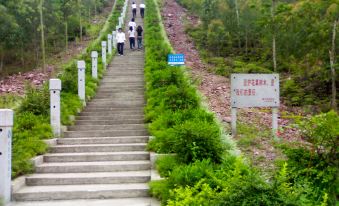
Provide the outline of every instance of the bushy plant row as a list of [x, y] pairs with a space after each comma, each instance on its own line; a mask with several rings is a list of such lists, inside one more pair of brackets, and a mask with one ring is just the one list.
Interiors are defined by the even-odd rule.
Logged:
[[[157, 12], [149, 12], [146, 17], [145, 22], [146, 33], [145, 37], [146, 51], [146, 58], [145, 71], [147, 86], [147, 98], [146, 119], [150, 124], [149, 131], [155, 137], [148, 145], [148, 149], [161, 153], [177, 153], [182, 162], [189, 163], [199, 160], [209, 159], [213, 162], [218, 163], [222, 161], [222, 157], [227, 148], [232, 146], [222, 141], [222, 132], [213, 115], [202, 108], [200, 98], [195, 87], [191, 84], [190, 79], [186, 77], [184, 68], [178, 67], [174, 67], [167, 65], [167, 55], [172, 52], [171, 46], [161, 38], [162, 32], [158, 14]], [[148, 7], [149, 11], [157, 11], [157, 8], [153, 1], [148, 1]]]
[[[47, 145], [41, 140], [53, 137], [50, 125], [49, 113], [50, 111], [50, 96], [48, 86], [48, 82], [40, 88], [36, 88], [28, 87], [24, 98], [20, 106], [16, 109], [13, 133], [13, 138], [12, 177], [14, 178], [20, 175], [28, 173], [32, 171], [32, 166], [29, 160], [34, 156], [45, 153], [47, 149]], [[71, 125], [74, 121], [69, 117], [77, 114], [82, 109], [83, 104], [78, 97], [77, 85], [77, 81], [78, 70], [76, 64], [76, 60], [85, 60], [86, 64], [86, 98], [87, 100], [94, 96], [99, 81], [91, 77], [91, 51], [97, 51], [101, 54], [101, 41], [107, 40], [107, 34], [114, 30], [123, 7], [124, 0], [116, 0], [115, 4], [110, 15], [107, 20], [97, 39], [90, 43], [85, 52], [79, 55], [63, 67], [61, 72], [56, 76], [62, 80], [61, 105], [61, 123], [64, 125]], [[104, 71], [101, 58], [98, 58], [98, 75], [101, 79]], [[110, 62], [114, 55], [107, 55], [107, 62]]]
[[[155, 0], [147, 0], [148, 12], [145, 19], [145, 30], [146, 56], [145, 73], [147, 85], [147, 94], [146, 119], [149, 123], [149, 132], [155, 137], [148, 144], [148, 149], [160, 153], [176, 153], [176, 155], [165, 156], [157, 160], [157, 169], [165, 179], [151, 182], [151, 194], [161, 199], [163, 205], [175, 205], [179, 206], [196, 205], [204, 205], [208, 206], [223, 205], [324, 205], [335, 204], [335, 196], [333, 200], [333, 189], [329, 188], [329, 184], [320, 187], [309, 178], [295, 178], [295, 163], [288, 161], [281, 164], [280, 168], [271, 180], [267, 180], [260, 175], [259, 171], [248, 165], [242, 157], [233, 154], [234, 150], [233, 144], [224, 136], [213, 115], [202, 108], [200, 98], [190, 80], [185, 74], [184, 68], [167, 66], [166, 56], [173, 51], [166, 39], [162, 34], [161, 19], [158, 8]], [[334, 176], [331, 172], [331, 178], [321, 179], [325, 181], [333, 180]]]

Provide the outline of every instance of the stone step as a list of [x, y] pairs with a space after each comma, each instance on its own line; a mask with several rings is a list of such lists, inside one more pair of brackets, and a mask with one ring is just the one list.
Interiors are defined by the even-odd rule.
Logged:
[[142, 114], [117, 114], [105, 113], [103, 116], [103, 112], [90, 112], [92, 113], [86, 112], [81, 112], [78, 117], [108, 117], [115, 120], [117, 119], [121, 120], [128, 119], [140, 119], [144, 118], [144, 115]]
[[150, 171], [125, 171], [123, 172], [116, 172], [94, 173], [63, 173], [55, 174], [51, 173], [41, 174], [33, 174], [26, 177], [26, 185], [29, 186], [57, 185], [72, 185], [95, 184], [116, 184], [139, 183], [147, 183], [150, 179]]
[[148, 134], [146, 129], [142, 129], [144, 130], [115, 130], [97, 131], [68, 131], [64, 133], [64, 137], [106, 137], [110, 137], [129, 136], [147, 136]]
[[143, 78], [145, 77], [143, 76], [145, 76], [143, 71], [139, 69], [131, 70], [132, 69], [125, 71], [107, 71], [103, 79], [119, 76], [137, 76]]
[[48, 163], [44, 163], [35, 167], [36, 173], [79, 173], [102, 172], [114, 172], [133, 171], [146, 170], [150, 169], [150, 161], [146, 160], [140, 160], [136, 161], [111, 161], [89, 162], [68, 162]]
[[[81, 120], [78, 118], [77, 117], [76, 125], [107, 125], [124, 124], [141, 124], [145, 122], [144, 119], [133, 119], [111, 120], [87, 120], [86, 121], [86, 117], [81, 117], [79, 118], [84, 118], [85, 120]], [[98, 119], [103, 119], [99, 117]], [[88, 117], [88, 118], [92, 118], [91, 117]], [[93, 118], [95, 118], [96, 117], [92, 117]]]
[[140, 151], [129, 151], [125, 152], [102, 152], [80, 153], [61, 153], [47, 154], [43, 156], [44, 160], [44, 162], [48, 163], [57, 162], [89, 162], [110, 161], [130, 161], [145, 160], [149, 160], [150, 156], [148, 152]]
[[148, 185], [145, 183], [133, 183], [131, 184], [103, 184], [81, 185], [67, 185], [45, 186], [28, 186], [24, 187], [17, 192], [13, 194], [13, 199], [17, 201], [32, 201], [55, 200], [60, 200], [83, 199], [95, 199], [99, 198], [102, 199], [115, 198], [138, 197], [148, 197]]
[[146, 147], [146, 143], [127, 143], [123, 144], [88, 144], [68, 145], [58, 145], [50, 147], [50, 151], [53, 153], [75, 153], [96, 152], [110, 152], [131, 151], [145, 151]]
[[112, 130], [116, 129], [127, 130], [137, 130], [144, 129], [146, 128], [145, 124], [122, 124], [118, 125], [80, 125], [70, 126], [68, 127], [68, 131], [83, 131], [100, 130]]
[[[16, 202], [11, 202], [7, 205], [10, 206], [155, 206], [154, 204], [154, 200], [148, 197], [142, 197], [138, 198], [126, 198], [104, 199], [85, 199], [65, 200], [43, 201], [36, 201]], [[156, 204], [158, 205], [160, 206], [160, 204]]]
[[143, 76], [137, 76], [132, 75], [128, 76], [114, 76], [107, 78], [109, 77], [107, 77], [103, 79], [102, 79], [101, 83], [103, 84], [104, 83], [125, 83], [129, 82], [134, 83], [140, 82], [144, 83], [144, 79]]
[[132, 121], [132, 122], [137, 120], [138, 121], [142, 120], [145, 117], [142, 115], [110, 115], [112, 114], [105, 116], [77, 116], [76, 119], [78, 120], [95, 121], [93, 120], [102, 121], [115, 121], [121, 124], [127, 123]]
[[86, 110], [80, 113], [79, 116], [105, 116], [107, 114], [121, 116], [125, 115], [126, 116], [136, 115], [143, 116], [144, 114], [145, 113], [141, 110], [135, 111], [116, 111], [101, 109], [86, 109]]
[[120, 112], [133, 112], [143, 114], [144, 107], [139, 107], [123, 108], [118, 108], [107, 106], [109, 107], [100, 107], [90, 106], [92, 107], [87, 106], [83, 111], [84, 112], [101, 111], [107, 111], [107, 113], [111, 113]]
[[88, 103], [91, 104], [103, 104], [112, 103], [110, 104], [119, 103], [126, 103], [126, 105], [128, 105], [133, 104], [131, 105], [143, 103], [145, 102], [145, 98], [143, 97], [139, 98], [135, 97], [131, 98], [127, 97], [120, 97], [118, 98], [110, 98], [98, 99], [94, 99]]
[[102, 101], [104, 102], [92, 101], [87, 104], [89, 105], [98, 106], [102, 106], [119, 107], [137, 107], [141, 107], [145, 106], [145, 100], [135, 100], [131, 101], [121, 100], [114, 100], [110, 101]]
[[108, 144], [137, 143], [147, 143], [149, 137], [147, 136], [127, 136], [123, 137], [106, 137], [86, 138], [61, 138], [57, 139], [57, 143], [60, 145], [70, 145], [89, 144]]

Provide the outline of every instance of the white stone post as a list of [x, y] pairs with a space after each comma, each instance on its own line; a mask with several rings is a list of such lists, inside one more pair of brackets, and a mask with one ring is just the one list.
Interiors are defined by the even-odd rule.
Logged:
[[91, 52], [92, 62], [92, 77], [97, 79], [98, 78], [98, 74], [97, 70], [98, 66], [98, 53], [97, 51], [93, 51]]
[[60, 100], [61, 84], [61, 80], [59, 79], [51, 79], [49, 80], [50, 100], [50, 123], [55, 137], [60, 137], [61, 132], [61, 128], [60, 105]]
[[11, 201], [11, 184], [12, 160], [11, 162], [12, 156], [12, 136], [13, 118], [13, 114], [14, 116], [13, 110], [7, 109], [0, 109], [0, 198], [2, 198], [5, 204]]
[[236, 130], [237, 124], [236, 125], [237, 119], [237, 108], [233, 107], [231, 109], [231, 125], [232, 135], [234, 138], [237, 134], [237, 128]]
[[113, 46], [116, 50], [117, 46], [116, 34], [117, 32], [116, 31], [112, 31], [112, 36]]
[[85, 102], [85, 70], [86, 66], [85, 61], [82, 60], [77, 62], [78, 72], [78, 94], [79, 98]]
[[118, 24], [116, 27], [116, 28], [117, 33], [119, 28], [120, 28]]
[[119, 22], [120, 28], [122, 25], [122, 18], [124, 17], [119, 17]]
[[107, 43], [108, 41], [108, 54], [111, 55], [112, 55], [112, 35], [110, 34], [109, 33], [107, 39], [108, 37]]
[[103, 68], [106, 69], [106, 57], [107, 43], [106, 41], [102, 41], [102, 60]]

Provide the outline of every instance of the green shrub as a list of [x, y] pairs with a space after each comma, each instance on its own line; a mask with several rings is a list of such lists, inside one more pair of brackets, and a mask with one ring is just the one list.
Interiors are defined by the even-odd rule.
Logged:
[[192, 121], [187, 121], [180, 125], [176, 125], [173, 129], [174, 129], [175, 142], [174, 145], [175, 151], [178, 155], [180, 159], [187, 163], [193, 161], [206, 159], [210, 159], [214, 162], [221, 162], [222, 157], [224, 149], [221, 140], [221, 132], [219, 126], [215, 124], [202, 121], [196, 119]]
[[47, 85], [45, 85], [41, 88], [35, 88], [31, 86], [28, 85], [26, 91], [26, 95], [22, 102], [19, 108], [19, 112], [30, 112], [36, 115], [49, 115], [50, 107], [50, 95], [49, 90]]
[[284, 96], [286, 100], [286, 103], [290, 105], [302, 105], [304, 100], [303, 98], [304, 94], [303, 90], [300, 87], [293, 79], [288, 79], [290, 80], [286, 80], [282, 86], [281, 92], [282, 94], [282, 96]]
[[176, 168], [180, 163], [176, 155], [164, 155], [159, 157], [156, 162], [156, 167], [159, 172], [159, 173], [161, 176], [162, 177], [168, 177], [174, 168]]
[[41, 140], [46, 139], [53, 137], [52, 130], [50, 126], [48, 118], [40, 115], [36, 115], [31, 112], [24, 112], [16, 115], [13, 130], [13, 138], [12, 143], [13, 147], [12, 166], [12, 176], [15, 177], [19, 176], [19, 175], [28, 173], [32, 171], [32, 166], [30, 162], [31, 158], [37, 155], [45, 153], [47, 149], [47, 145]]

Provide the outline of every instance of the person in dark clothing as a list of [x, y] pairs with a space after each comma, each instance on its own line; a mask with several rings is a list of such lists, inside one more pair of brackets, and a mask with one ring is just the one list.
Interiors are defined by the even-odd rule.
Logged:
[[125, 39], [125, 33], [123, 33], [121, 27], [120, 29], [119, 27], [118, 32], [116, 36], [117, 43], [118, 53], [121, 56], [123, 56], [123, 52]]
[[135, 2], [132, 3], [132, 8], [133, 18], [136, 18], [137, 8], [137, 6]]
[[142, 37], [143, 29], [140, 25], [138, 26], [136, 32], [137, 30], [137, 35], [138, 49], [141, 49], [142, 47]]
[[140, 14], [143, 19], [144, 17], [145, 4], [143, 3], [142, 2], [139, 6], [140, 10]]
[[128, 33], [129, 35], [130, 48], [132, 51], [135, 47], [135, 31], [133, 27], [131, 26], [130, 25]]

